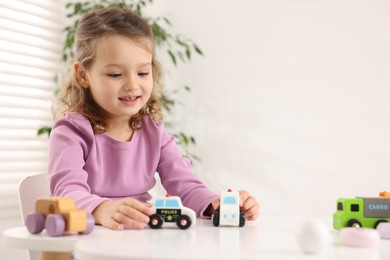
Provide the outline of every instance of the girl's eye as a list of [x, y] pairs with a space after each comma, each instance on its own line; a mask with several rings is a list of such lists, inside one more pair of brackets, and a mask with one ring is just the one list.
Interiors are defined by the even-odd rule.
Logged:
[[113, 74], [108, 74], [109, 77], [116, 78], [120, 77], [122, 74], [115, 73]]
[[137, 76], [144, 77], [148, 75], [150, 74], [147, 72], [142, 72], [137, 74], [139, 75]]

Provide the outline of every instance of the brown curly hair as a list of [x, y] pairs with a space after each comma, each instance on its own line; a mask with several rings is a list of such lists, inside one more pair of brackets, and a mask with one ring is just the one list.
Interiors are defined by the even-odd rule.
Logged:
[[[160, 94], [162, 87], [162, 81], [161, 68], [155, 56], [155, 47], [153, 44], [153, 33], [147, 21], [129, 9], [121, 8], [104, 8], [86, 14], [81, 17], [78, 24], [75, 35], [75, 51], [74, 60], [78, 62], [87, 70], [92, 66], [96, 57], [96, 49], [107, 37], [120, 35], [129, 38], [136, 42], [145, 48], [150, 48], [145, 45], [145, 39], [152, 41], [152, 71], [154, 84], [151, 96], [145, 106], [129, 120], [129, 125], [134, 131], [142, 127], [141, 122], [142, 118], [147, 115], [156, 122], [160, 122], [162, 118]], [[89, 88], [85, 88], [81, 85], [75, 72], [71, 70], [65, 83], [58, 94], [58, 103], [53, 106], [53, 113], [55, 118], [62, 116], [67, 112], [77, 112], [81, 113], [90, 121], [94, 131], [96, 134], [105, 132], [108, 124], [105, 118], [105, 112], [93, 99]]]

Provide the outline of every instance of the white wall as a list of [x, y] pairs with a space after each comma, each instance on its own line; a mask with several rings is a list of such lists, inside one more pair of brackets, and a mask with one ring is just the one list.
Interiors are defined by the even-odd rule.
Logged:
[[204, 58], [195, 58], [192, 62], [177, 69], [169, 68], [168, 84], [179, 86], [187, 84], [193, 88], [191, 93], [182, 95], [183, 106], [178, 109], [176, 119], [187, 132], [195, 135], [199, 144], [192, 150], [203, 159], [195, 165], [196, 172], [205, 182], [218, 191], [228, 187], [249, 189], [261, 203], [263, 216], [314, 216], [332, 217], [337, 197], [376, 196], [383, 190], [390, 190], [390, 76], [390, 2], [385, 0], [306, 0], [212, 0], [185, 1], [181, 0], [155, 0], [152, 11], [167, 14], [174, 26], [174, 30], [196, 41], [206, 53]]

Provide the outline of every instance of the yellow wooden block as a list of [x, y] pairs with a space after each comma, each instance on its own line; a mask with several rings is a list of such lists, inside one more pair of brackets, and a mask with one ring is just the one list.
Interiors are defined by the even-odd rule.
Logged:
[[36, 212], [40, 212], [44, 214], [46, 216], [50, 214], [57, 214], [55, 213], [63, 214], [67, 213], [67, 212], [76, 208], [76, 203], [74, 199], [68, 198], [51, 197], [49, 198], [41, 198], [36, 201]]
[[65, 219], [67, 224], [66, 227], [65, 232], [82, 232], [86, 230], [87, 228], [87, 214], [84, 210], [72, 210], [64, 214]]

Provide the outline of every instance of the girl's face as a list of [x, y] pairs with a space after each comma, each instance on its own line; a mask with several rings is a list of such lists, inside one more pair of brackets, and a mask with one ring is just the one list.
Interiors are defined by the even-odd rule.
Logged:
[[146, 49], [151, 49], [151, 45], [150, 41], [144, 40], [148, 44], [147, 48], [127, 38], [118, 36], [114, 36], [104, 40], [99, 46], [96, 51], [97, 55], [93, 64], [89, 70], [85, 72], [87, 82], [86, 86], [90, 88], [93, 98], [98, 105], [105, 110], [108, 115], [108, 120], [120, 120], [127, 121], [141, 109], [146, 104], [150, 97], [153, 87], [152, 62], [152, 53]]

